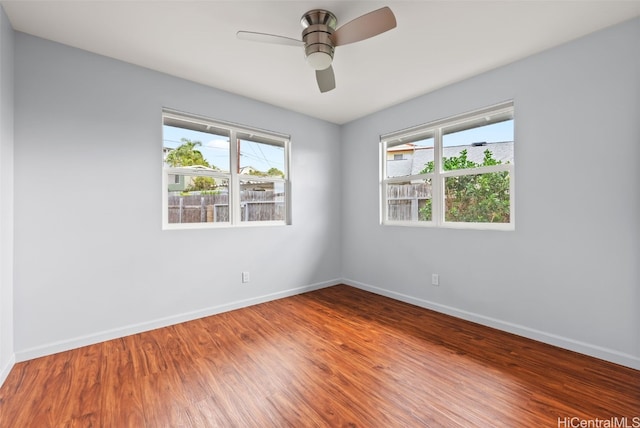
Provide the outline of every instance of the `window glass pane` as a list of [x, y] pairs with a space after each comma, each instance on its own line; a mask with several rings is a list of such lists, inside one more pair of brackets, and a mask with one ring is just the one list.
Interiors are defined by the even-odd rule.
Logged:
[[209, 132], [168, 125], [163, 125], [163, 160], [165, 166], [174, 167], [179, 167], [200, 166], [214, 170], [228, 172], [230, 163], [230, 155], [229, 136], [218, 129], [213, 129]]
[[500, 172], [472, 175], [445, 177], [445, 221], [452, 222], [503, 223], [509, 223], [510, 216], [509, 172]]
[[469, 128], [458, 125], [443, 129], [443, 171], [451, 170], [466, 169], [499, 164], [513, 163], [514, 157], [513, 132], [513, 119], [504, 120], [500, 122], [485, 125], [484, 122], [491, 121], [483, 118], [479, 124], [477, 119], [470, 123], [475, 126]]
[[410, 142], [404, 142], [400, 144], [390, 145], [387, 147], [386, 158], [386, 178], [414, 175], [432, 171], [424, 171], [429, 163], [433, 164], [434, 149], [434, 144], [433, 131], [427, 133], [419, 136], [415, 139], [409, 139]]
[[432, 183], [430, 178], [425, 180], [415, 180], [412, 182], [387, 184], [387, 219], [391, 221], [432, 221], [431, 202], [431, 197]]
[[229, 222], [228, 193], [228, 179], [224, 178], [193, 175], [168, 174], [168, 223], [172, 224], [181, 223], [201, 223], [224, 222]]
[[276, 176], [281, 178], [285, 177], [285, 151], [283, 143], [275, 143], [245, 139], [238, 140], [239, 158], [239, 174], [245, 175], [266, 176]]
[[240, 180], [240, 203], [241, 221], [284, 221], [286, 217], [286, 189], [284, 181], [244, 180]]

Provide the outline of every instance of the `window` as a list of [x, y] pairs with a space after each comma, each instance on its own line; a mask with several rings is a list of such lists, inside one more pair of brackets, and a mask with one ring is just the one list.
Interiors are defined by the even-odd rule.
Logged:
[[290, 186], [288, 177], [289, 165], [289, 136], [218, 121], [165, 109], [163, 115], [163, 229], [215, 227], [255, 224], [290, 224]]
[[[508, 102], [473, 112], [381, 136], [381, 223], [391, 225], [419, 225], [445, 227], [514, 230], [514, 117], [513, 102]], [[405, 154], [401, 162], [396, 157], [400, 153]]]

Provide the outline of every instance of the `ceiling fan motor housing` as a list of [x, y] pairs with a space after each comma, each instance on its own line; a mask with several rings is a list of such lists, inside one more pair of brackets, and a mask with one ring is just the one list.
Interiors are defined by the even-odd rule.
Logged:
[[337, 23], [337, 18], [331, 12], [320, 9], [316, 9], [305, 13], [301, 19], [301, 23], [304, 29], [302, 33], [302, 39], [305, 44], [305, 56], [310, 66], [316, 70], [323, 70], [329, 67], [332, 63], [334, 52], [334, 45], [330, 38], [335, 30]]

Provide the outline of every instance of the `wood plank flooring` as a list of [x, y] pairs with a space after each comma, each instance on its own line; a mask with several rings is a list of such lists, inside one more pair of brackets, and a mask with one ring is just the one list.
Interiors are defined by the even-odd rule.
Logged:
[[0, 391], [0, 427], [419, 427], [570, 427], [598, 419], [624, 422], [623, 427], [640, 427], [640, 371], [634, 370], [522, 338], [342, 285], [333, 287], [16, 364]]

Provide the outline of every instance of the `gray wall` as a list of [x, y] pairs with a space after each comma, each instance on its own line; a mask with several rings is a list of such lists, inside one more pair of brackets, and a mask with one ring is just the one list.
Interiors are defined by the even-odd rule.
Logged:
[[14, 32], [1, 6], [0, 9], [0, 386], [5, 379], [14, 363], [14, 348], [13, 339], [14, 335], [13, 312], [13, 246], [14, 242], [13, 217], [13, 176], [14, 146], [13, 124], [14, 84], [13, 80], [14, 44]]
[[[426, 95], [346, 125], [342, 129], [344, 165], [359, 165], [343, 169], [343, 275], [347, 283], [468, 319], [634, 367], [640, 368], [640, 277], [639, 273], [640, 211], [640, 78], [640, 20], [636, 19]], [[508, 232], [379, 226], [378, 165], [379, 135], [510, 99], [515, 101], [516, 231]], [[431, 273], [440, 273], [440, 287], [430, 286]]]
[[[332, 284], [340, 281], [340, 196], [339, 127], [334, 125], [241, 97], [20, 33], [16, 33], [15, 120], [15, 347], [18, 361], [61, 350]], [[292, 225], [208, 230], [161, 231], [161, 110], [162, 106], [292, 135]], [[241, 271], [251, 272], [251, 283], [241, 284]]]
[[[640, 151], [640, 81], [640, 20], [635, 20], [451, 86], [340, 127], [268, 105], [20, 33], [13, 35], [3, 14], [0, 18], [0, 89], [2, 97], [0, 144], [0, 281], [0, 370], [11, 365], [14, 353], [21, 360], [344, 281], [363, 288], [640, 369], [639, 253], [640, 175], [636, 166]], [[504, 232], [379, 226], [378, 216], [378, 135], [506, 100], [516, 100], [516, 231]], [[161, 110], [162, 106], [292, 134], [293, 222], [292, 226], [180, 231], [161, 231]], [[430, 273], [441, 274], [441, 287], [429, 286]], [[251, 271], [251, 283], [241, 284], [240, 271]], [[11, 75], [13, 37], [15, 41], [15, 76]], [[74, 211], [65, 209], [74, 200]]]

